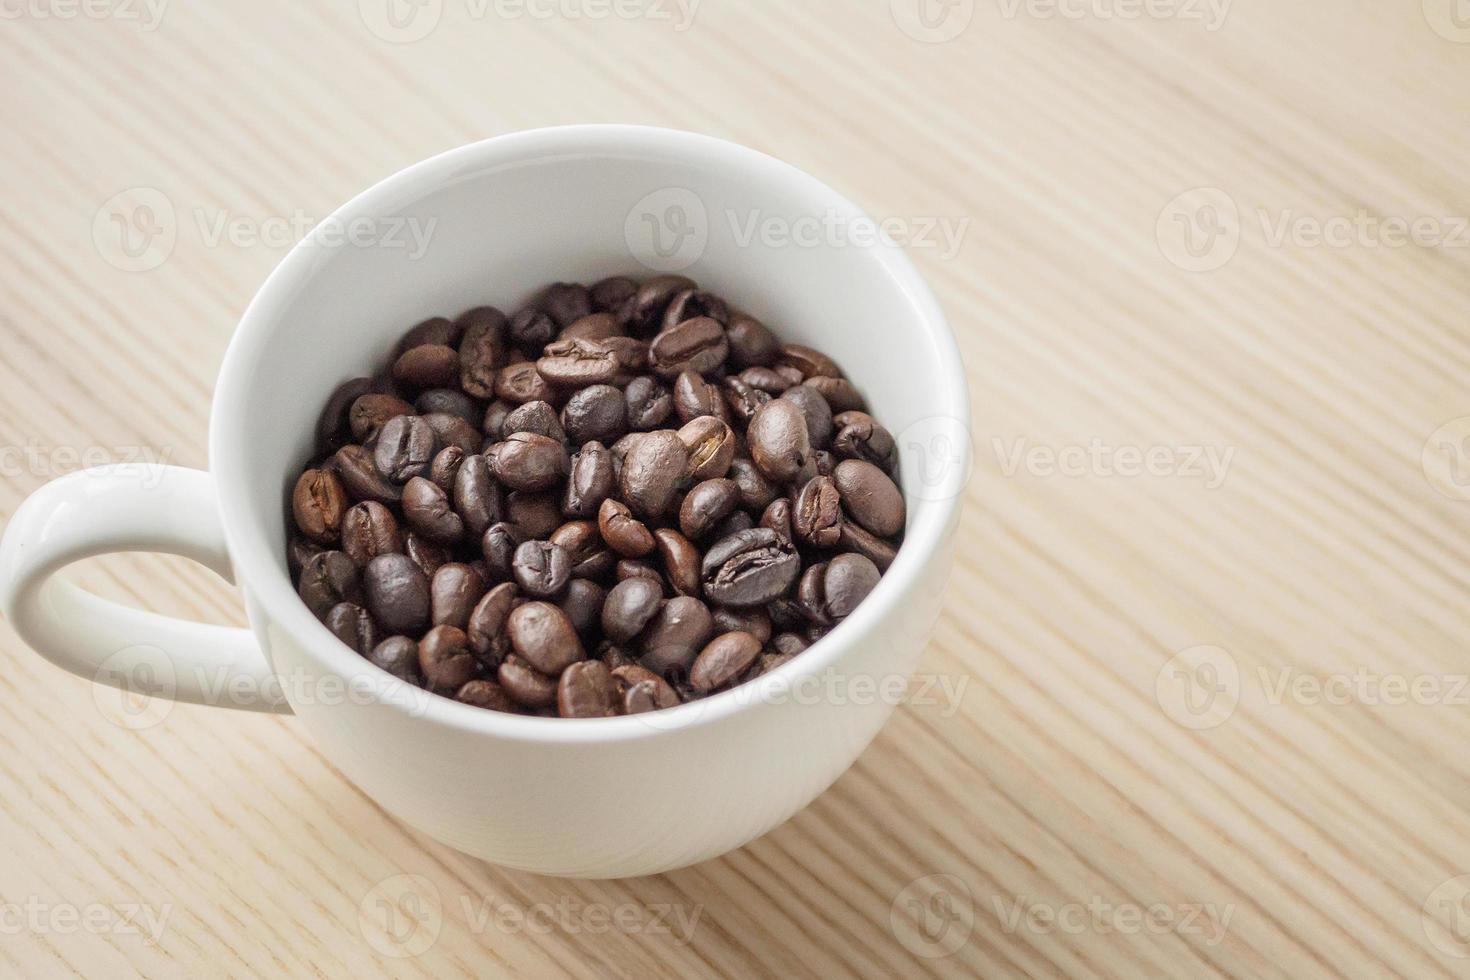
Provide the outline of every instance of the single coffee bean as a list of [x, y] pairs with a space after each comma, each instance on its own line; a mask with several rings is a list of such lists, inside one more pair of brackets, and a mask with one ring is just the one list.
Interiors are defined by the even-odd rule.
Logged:
[[572, 578], [599, 578], [611, 572], [616, 560], [606, 547], [600, 535], [596, 522], [588, 520], [572, 520], [561, 525], [549, 535], [548, 540], [565, 550], [571, 565]]
[[633, 446], [623, 464], [620, 475], [621, 496], [635, 514], [645, 517], [657, 517], [666, 510], [677, 486], [684, 475], [687, 459], [687, 452], [677, 433], [671, 430], [657, 430], [644, 434]]
[[658, 552], [668, 579], [676, 594], [697, 597], [701, 594], [700, 553], [690, 541], [677, 531], [670, 528], [663, 528], [653, 532], [657, 545]]
[[593, 384], [604, 384], [617, 379], [622, 372], [622, 366], [612, 348], [601, 342], [573, 338], [565, 340], [558, 340], [546, 346], [544, 355], [536, 361], [536, 370], [549, 384], [563, 388], [578, 388]]
[[585, 658], [585, 652], [570, 621], [558, 606], [545, 602], [533, 601], [517, 607], [510, 613], [507, 623], [509, 637], [516, 654], [544, 674], [555, 676], [571, 664]]
[[623, 713], [631, 715], [676, 706], [680, 703], [678, 696], [670, 686], [658, 678], [658, 683], [648, 680], [640, 681], [627, 688], [623, 695], [622, 702]]
[[615, 315], [604, 312], [595, 312], [577, 320], [561, 329], [557, 336], [557, 341], [574, 339], [598, 342], [623, 335], [623, 326]]
[[504, 691], [517, 703], [526, 708], [535, 709], [551, 707], [556, 704], [557, 690], [557, 680], [539, 672], [519, 656], [511, 654], [499, 665], [497, 679]]
[[703, 557], [702, 574], [705, 596], [717, 604], [745, 608], [759, 605], [785, 595], [791, 588], [800, 572], [801, 561], [791, 542], [768, 528], [754, 528], [725, 538], [715, 543]]
[[790, 658], [808, 649], [810, 643], [803, 637], [798, 634], [790, 632], [786, 632], [775, 635], [770, 642], [772, 647], [778, 655]]
[[641, 638], [641, 664], [648, 669], [667, 677], [673, 672], [687, 673], [697, 655], [713, 633], [713, 621], [708, 608], [701, 600], [688, 596], [679, 596], [664, 602], [646, 626]]
[[515, 584], [507, 582], [494, 586], [478, 601], [470, 614], [465, 628], [472, 652], [487, 667], [496, 668], [511, 649], [506, 624], [509, 614], [518, 599]]
[[383, 478], [377, 470], [372, 453], [361, 445], [350, 444], [340, 448], [331, 458], [330, 467], [340, 478], [349, 495], [356, 500], [373, 500], [386, 504], [395, 504], [400, 501], [402, 493], [401, 486]]
[[384, 393], [371, 392], [361, 396], [354, 401], [349, 411], [349, 422], [354, 440], [361, 445], [375, 441], [383, 426], [391, 419], [399, 416], [413, 414], [413, 407], [396, 396]]
[[450, 561], [451, 556], [447, 548], [431, 542], [416, 532], [410, 531], [404, 536], [403, 553], [430, 578], [444, 564]]
[[806, 568], [798, 581], [796, 592], [796, 603], [802, 615], [813, 624], [821, 626], [830, 626], [832, 621], [827, 611], [825, 589], [826, 562], [819, 562]]
[[863, 459], [890, 473], [894, 471], [897, 458], [896, 445], [890, 433], [864, 412], [848, 411], [834, 417], [835, 433], [831, 448], [836, 455], [845, 459]]
[[365, 566], [371, 559], [381, 554], [400, 553], [403, 549], [403, 543], [396, 519], [389, 508], [375, 501], [365, 501], [354, 505], [346, 511], [343, 520], [341, 538], [342, 549], [360, 569]]
[[534, 361], [521, 361], [507, 364], [498, 371], [494, 389], [495, 397], [517, 404], [538, 400], [551, 401], [556, 397], [550, 384], [538, 372]]
[[777, 485], [790, 485], [806, 469], [813, 466], [810, 443], [804, 415], [795, 403], [778, 398], [762, 406], [751, 419], [746, 435], [753, 461], [766, 478]]
[[505, 401], [497, 399], [488, 406], [481, 424], [481, 430], [491, 444], [502, 440], [508, 432], [504, 427], [504, 423], [516, 405]]
[[761, 473], [752, 460], [736, 456], [727, 472], [727, 477], [737, 484], [741, 495], [741, 506], [752, 512], [760, 512], [778, 496], [777, 490]]
[[798, 541], [813, 547], [822, 548], [837, 547], [842, 521], [842, 499], [832, 478], [820, 476], [808, 481], [798, 492], [790, 511], [790, 527]]
[[627, 425], [635, 431], [648, 431], [662, 427], [673, 412], [673, 398], [668, 389], [651, 376], [643, 375], [633, 379], [624, 391]]
[[896, 548], [891, 544], [877, 537], [866, 530], [855, 521], [843, 521], [838, 546], [841, 551], [856, 553], [868, 558], [882, 571], [886, 571], [890, 566], [896, 557]]
[[581, 389], [571, 396], [562, 410], [560, 427], [565, 429], [566, 437], [578, 446], [591, 441], [611, 443], [627, 432], [627, 408], [623, 392], [611, 385], [596, 384]]
[[467, 681], [455, 694], [454, 699], [462, 703], [485, 709], [513, 713], [517, 710], [516, 703], [498, 683], [482, 679]]
[[736, 438], [734, 433], [726, 422], [714, 416], [700, 416], [691, 420], [678, 430], [678, 436], [685, 447], [688, 456], [683, 479], [687, 481], [700, 481], [723, 477], [728, 470], [735, 454]]
[[696, 288], [696, 283], [686, 277], [674, 275], [665, 275], [653, 278], [641, 284], [623, 311], [623, 318], [633, 330], [645, 334], [654, 332], [661, 324], [663, 315], [672, 298], [684, 290]]
[[473, 454], [465, 457], [455, 476], [452, 494], [453, 508], [463, 521], [468, 533], [476, 538], [481, 537], [489, 526], [502, 520], [505, 508], [501, 488], [492, 476], [488, 460], [481, 455]]
[[365, 605], [383, 629], [392, 634], [417, 635], [428, 625], [430, 617], [430, 580], [421, 568], [406, 555], [390, 554], [376, 557], [369, 562], [363, 574]]
[[511, 581], [514, 555], [519, 546], [528, 539], [528, 535], [518, 525], [508, 522], [499, 522], [488, 527], [481, 539], [481, 550], [492, 580], [499, 581]]
[[512, 563], [512, 574], [517, 585], [529, 595], [545, 598], [559, 596], [566, 587], [571, 575], [571, 561], [565, 549], [549, 541], [526, 541], [517, 548]]
[[763, 609], [734, 609], [726, 607], [716, 607], [712, 612], [713, 625], [716, 633], [742, 631], [751, 634], [763, 645], [771, 640], [773, 629], [770, 617]]
[[377, 471], [387, 480], [403, 483], [413, 477], [425, 474], [439, 448], [438, 440], [433, 428], [424, 417], [412, 415], [402, 415], [389, 420], [382, 428], [374, 452], [374, 460]]
[[684, 371], [674, 380], [672, 397], [674, 409], [682, 424], [700, 416], [711, 415], [729, 421], [729, 411], [720, 388], [693, 371]]
[[903, 531], [906, 511], [902, 495], [895, 483], [882, 469], [865, 460], [847, 459], [838, 464], [831, 479], [840, 493], [842, 508], [867, 530], [880, 537], [892, 537]]
[[844, 378], [834, 377], [813, 377], [806, 380], [805, 384], [821, 394], [834, 414], [864, 409], [865, 401], [852, 383]]
[[573, 578], [568, 583], [565, 593], [558, 604], [584, 643], [597, 638], [607, 591], [595, 582], [585, 578]]
[[397, 345], [394, 355], [395, 359], [405, 351], [425, 344], [454, 346], [458, 343], [463, 329], [462, 325], [451, 321], [443, 317], [433, 317], [419, 323], [405, 333]]
[[562, 444], [543, 435], [527, 432], [513, 432], [503, 441], [494, 445], [486, 455], [494, 476], [503, 484], [516, 490], [539, 491], [555, 488], [568, 471], [570, 461]]
[[704, 480], [693, 487], [684, 498], [679, 511], [679, 521], [681, 532], [690, 539], [698, 540], [704, 537], [721, 521], [730, 515], [740, 505], [740, 493], [738, 485], [732, 480], [720, 478]]
[[824, 584], [824, 591], [828, 615], [835, 621], [840, 621], [848, 616], [878, 584], [881, 574], [877, 566], [869, 559], [861, 555], [849, 553], [838, 555], [827, 562]]
[[484, 413], [475, 400], [459, 390], [451, 388], [438, 388], [424, 391], [415, 399], [414, 406], [416, 412], [421, 415], [442, 414], [452, 415], [477, 428]]
[[452, 494], [457, 473], [467, 455], [459, 446], [446, 446], [439, 451], [431, 461], [427, 477], [448, 494]]
[[523, 491], [512, 491], [506, 498], [506, 515], [508, 522], [516, 524], [529, 538], [546, 539], [562, 521], [557, 498], [550, 493], [538, 493]]
[[560, 716], [566, 718], [593, 718], [606, 717], [616, 713], [614, 708], [616, 695], [615, 683], [607, 667], [599, 660], [584, 660], [571, 665], [561, 674], [558, 684], [557, 703]]
[[478, 572], [468, 564], [452, 562], [442, 566], [435, 572], [430, 581], [431, 611], [430, 622], [435, 625], [450, 625], [466, 630], [472, 612], [485, 593], [487, 584]]
[[734, 314], [728, 319], [727, 334], [731, 360], [737, 368], [756, 366], [770, 366], [776, 359], [779, 352], [779, 342], [771, 331], [756, 320], [744, 314]]
[[593, 440], [584, 444], [581, 450], [571, 457], [570, 472], [562, 501], [562, 513], [569, 517], [591, 518], [596, 516], [603, 502], [611, 496], [615, 489], [615, 478], [613, 460], [610, 452], [601, 442]]
[[605, 543], [619, 554], [632, 558], [639, 558], [648, 555], [656, 546], [656, 541], [646, 525], [637, 519], [626, 505], [610, 497], [601, 504], [598, 516], [599, 533]]
[[421, 417], [427, 422], [434, 433], [439, 446], [453, 445], [459, 448], [467, 455], [477, 453], [483, 441], [481, 434], [475, 426], [456, 415], [445, 413], [432, 413]]
[[752, 386], [737, 377], [726, 377], [723, 382], [722, 392], [732, 420], [748, 425], [760, 408], [772, 400], [772, 396], [767, 392]]
[[658, 674], [632, 661], [608, 667], [619, 687], [627, 688], [637, 684], [646, 683], [652, 684], [661, 691], [666, 691], [666, 697], [669, 701], [668, 707], [679, 703], [678, 695], [671, 686]]
[[615, 581], [620, 582], [632, 578], [641, 578], [649, 580], [657, 586], [661, 593], [665, 590], [666, 584], [663, 576], [650, 562], [638, 559], [620, 559], [615, 566], [614, 573]]
[[364, 594], [357, 567], [344, 552], [333, 550], [318, 552], [305, 562], [298, 584], [298, 594], [316, 617], [323, 618], [337, 604], [343, 602], [362, 603]]
[[438, 625], [429, 630], [419, 642], [419, 667], [431, 692], [450, 697], [465, 684], [474, 679], [477, 672], [476, 662], [470, 650], [467, 637], [463, 630], [449, 625]]
[[788, 498], [779, 498], [774, 501], [763, 511], [758, 523], [762, 527], [770, 528], [789, 540], [796, 540], [793, 522], [793, 504]]
[[345, 644], [360, 654], [367, 655], [377, 644], [377, 629], [370, 614], [361, 606], [351, 602], [341, 602], [331, 608], [324, 619], [324, 625]]
[[686, 370], [702, 374], [714, 371], [722, 364], [728, 354], [728, 347], [723, 326], [715, 318], [701, 316], [665, 329], [653, 339], [649, 352], [653, 372], [665, 378], [673, 378]]
[[786, 375], [773, 369], [764, 367], [750, 367], [740, 372], [737, 376], [741, 382], [751, 387], [765, 392], [773, 396], [779, 395], [793, 386], [793, 381]]
[[502, 423], [503, 430], [508, 433], [528, 432], [543, 436], [557, 443], [566, 443], [567, 437], [556, 411], [550, 404], [544, 401], [532, 401], [518, 406], [509, 412]]
[[331, 394], [319, 418], [316, 433], [317, 447], [320, 452], [332, 452], [351, 441], [352, 437], [350, 410], [356, 399], [370, 392], [372, 388], [371, 378], [359, 377], [342, 382]]
[[723, 634], [711, 641], [702, 649], [694, 663], [689, 675], [689, 681], [696, 691], [706, 693], [724, 685], [746, 671], [757, 659], [761, 652], [761, 642], [749, 633], [737, 631]]
[[555, 283], [547, 288], [538, 298], [535, 305], [544, 311], [561, 327], [565, 327], [592, 313], [592, 299], [589, 291], [584, 285], [573, 283]]
[[800, 371], [805, 379], [821, 376], [834, 377], [841, 377], [842, 372], [836, 363], [829, 357], [821, 352], [807, 346], [796, 344], [784, 344], [780, 346], [776, 364], [792, 367]]
[[492, 399], [499, 369], [507, 360], [507, 321], [503, 313], [491, 307], [478, 307], [461, 314], [458, 321], [463, 331], [458, 348], [459, 376], [460, 385], [468, 395], [481, 399]]
[[392, 375], [395, 381], [421, 389], [443, 387], [456, 383], [460, 374], [459, 353], [452, 347], [441, 344], [422, 344], [404, 351], [393, 364]]
[[461, 539], [464, 533], [464, 521], [452, 508], [448, 497], [442, 489], [424, 477], [414, 476], [405, 484], [402, 502], [403, 516], [411, 529], [433, 542], [446, 545], [453, 545]]
[[596, 311], [615, 313], [636, 294], [639, 285], [629, 277], [613, 276], [602, 280], [593, 285], [589, 292], [593, 307]]
[[337, 473], [327, 469], [307, 469], [297, 481], [292, 496], [293, 517], [300, 531], [313, 540], [326, 545], [334, 544], [340, 539], [344, 516], [349, 505], [347, 493]]
[[608, 592], [601, 610], [601, 625], [605, 636], [615, 642], [628, 642], [638, 635], [658, 611], [664, 600], [663, 591], [659, 583], [640, 577], [634, 577], [619, 582]]
[[830, 445], [834, 431], [833, 414], [825, 398], [809, 385], [801, 384], [788, 388], [780, 395], [781, 399], [796, 404], [801, 411], [806, 421], [810, 444], [815, 448], [822, 449]]
[[672, 298], [666, 308], [662, 322], [662, 329], [666, 331], [688, 320], [705, 317], [713, 319], [723, 326], [729, 321], [729, 307], [723, 299], [711, 293], [691, 288], [681, 291]]
[[389, 637], [379, 642], [367, 656], [368, 660], [400, 681], [422, 687], [425, 683], [418, 665], [418, 643], [410, 637], [398, 635]]

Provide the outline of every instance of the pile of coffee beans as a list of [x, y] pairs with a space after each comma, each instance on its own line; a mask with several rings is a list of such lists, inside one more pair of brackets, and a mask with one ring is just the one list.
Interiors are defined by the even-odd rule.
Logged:
[[905, 524], [905, 502], [894, 480], [895, 443], [829, 355], [777, 339], [768, 328], [682, 276], [662, 276], [641, 283], [617, 276], [590, 286], [556, 283], [511, 317], [489, 306], [423, 322], [406, 332], [382, 375], [347, 380], [329, 397], [319, 424], [316, 456], [294, 485], [288, 562], [302, 600], [337, 637], [390, 675], [461, 702], [502, 711], [566, 717], [598, 717], [666, 708], [747, 682], [801, 653], [854, 610], [893, 561]]

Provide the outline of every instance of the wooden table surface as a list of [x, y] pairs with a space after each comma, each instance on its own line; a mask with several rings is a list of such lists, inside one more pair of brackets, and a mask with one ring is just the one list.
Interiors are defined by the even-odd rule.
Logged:
[[[486, 866], [403, 828], [328, 765], [294, 720], [199, 707], [131, 704], [47, 665], [5, 628], [0, 637], [0, 971], [12, 975], [520, 975], [1451, 976], [1470, 975], [1470, 650], [1470, 229], [1470, 11], [1462, 0], [1149, 0], [847, 0], [680, 3], [675, 0], [342, 0], [334, 4], [4, 0], [0, 161], [0, 513], [80, 463], [132, 459], [204, 467], [211, 387], [230, 332], [256, 287], [304, 229], [364, 186], [424, 156], [496, 133], [574, 121], [635, 121], [704, 131], [760, 148], [824, 178], [901, 231], [956, 327], [973, 393], [975, 462], [950, 600], [920, 669], [927, 678], [857, 764], [805, 812], [738, 853], [666, 876], [614, 882], [552, 880]], [[74, 570], [93, 589], [178, 615], [241, 623], [232, 590], [184, 561], [117, 555]]]

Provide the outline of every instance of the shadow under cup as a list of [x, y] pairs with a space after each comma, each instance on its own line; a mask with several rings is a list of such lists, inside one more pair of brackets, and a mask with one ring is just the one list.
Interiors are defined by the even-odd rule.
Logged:
[[[900, 444], [901, 480], [909, 504], [906, 540], [891, 571], [851, 619], [785, 669], [826, 668], [908, 676], [937, 613], [960, 492], [968, 473], [967, 401], [955, 347], [932, 296], [897, 248], [860, 239], [869, 219], [822, 183], [762, 154], [704, 137], [631, 127], [571, 127], [509, 136], [446, 153], [389, 179], [347, 204], [291, 253], [253, 302], [225, 361], [212, 419], [211, 454], [231, 553], [254, 629], [278, 673], [361, 675], [377, 671], [333, 638], [296, 598], [285, 564], [289, 487], [312, 453], [317, 417], [329, 393], [341, 380], [378, 371], [405, 330], [428, 317], [491, 304], [511, 314], [546, 283], [679, 272], [766, 323], [781, 340], [811, 345], [835, 358]], [[877, 731], [892, 706], [706, 704], [694, 724], [641, 725], [630, 717], [587, 722], [502, 716], [429, 697], [426, 712], [374, 704], [291, 704], [335, 764], [403, 820], [463, 850], [512, 866], [559, 874], [617, 875], [673, 868], [737, 846], [790, 816], [839, 775]], [[648, 740], [661, 740], [658, 754], [637, 762]]]

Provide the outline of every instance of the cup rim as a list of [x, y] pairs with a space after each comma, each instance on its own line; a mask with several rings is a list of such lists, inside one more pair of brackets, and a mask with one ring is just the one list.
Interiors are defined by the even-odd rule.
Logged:
[[[647, 714], [594, 719], [571, 719], [518, 715], [481, 709], [423, 691], [423, 699], [388, 698], [377, 701], [419, 719], [474, 734], [512, 740], [551, 743], [622, 742], [660, 736], [718, 722], [764, 703], [773, 693], [807, 675], [818, 676], [842, 660], [918, 583], [924, 566], [940, 551], [964, 496], [958, 490], [951, 498], [925, 501], [939, 512], [916, 533], [907, 533], [895, 559], [871, 594], [842, 622], [800, 656], [745, 685], [693, 702]], [[261, 285], [244, 312], [224, 355], [212, 404], [209, 431], [209, 454], [224, 534], [239, 583], [270, 620], [295, 639], [323, 672], [348, 680], [389, 676], [339, 641], [303, 604], [278, 558], [282, 542], [268, 541], [250, 525], [244, 447], [226, 441], [247, 428], [240, 417], [248, 380], [241, 366], [256, 361], [287, 302], [314, 274], [315, 257], [308, 238], [292, 248]], [[383, 214], [397, 203], [418, 199], [462, 173], [568, 154], [657, 152], [665, 156], [733, 162], [764, 180], [788, 182], [805, 198], [858, 220], [871, 220], [862, 209], [816, 177], [764, 153], [717, 137], [668, 128], [621, 124], [576, 124], [513, 132], [457, 147], [413, 164], [381, 180], [342, 204], [325, 221], [345, 226], [355, 218]], [[947, 416], [968, 429], [969, 401], [958, 344], [932, 292], [908, 257], [898, 247], [872, 250], [912, 310], [916, 327], [926, 333], [940, 355], [940, 377], [932, 379]], [[957, 447], [961, 467], [969, 467], [970, 444], [967, 438]], [[264, 627], [252, 620], [259, 640]]]

